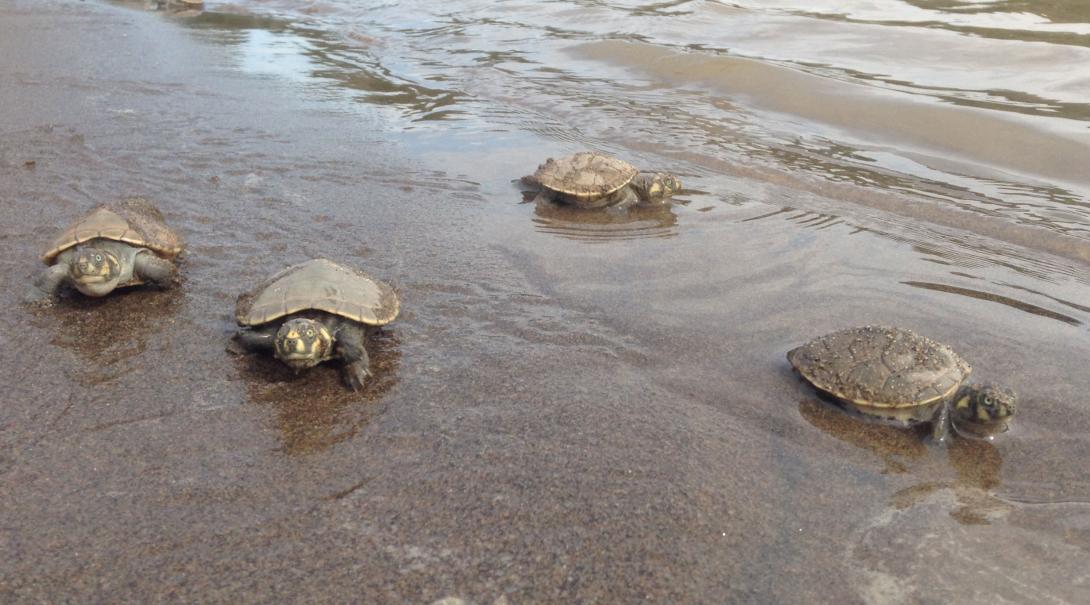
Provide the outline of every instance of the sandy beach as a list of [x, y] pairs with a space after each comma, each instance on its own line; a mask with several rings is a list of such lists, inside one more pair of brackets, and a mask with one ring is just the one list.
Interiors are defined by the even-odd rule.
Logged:
[[[818, 180], [801, 161], [777, 169], [727, 162], [702, 153], [692, 132], [676, 126], [660, 150], [643, 132], [611, 125], [599, 140], [559, 131], [544, 117], [507, 128], [469, 118], [443, 129], [443, 96], [422, 85], [376, 84], [343, 65], [393, 48], [389, 30], [340, 37], [227, 5], [190, 18], [126, 4], [16, 1], [0, 7], [0, 312], [10, 333], [0, 352], [0, 602], [431, 603], [450, 596], [481, 605], [544, 603], [1084, 603], [1090, 601], [1090, 398], [1090, 289], [1082, 199], [1061, 210], [994, 205], [976, 199], [924, 213], [905, 209], [940, 197], [925, 185]], [[1016, 429], [996, 440], [927, 444], [921, 432], [863, 423], [823, 401], [792, 373], [784, 352], [821, 333], [864, 323], [903, 325], [950, 344], [973, 363], [975, 378], [1005, 383], [1023, 395]], [[315, 256], [359, 267], [395, 285], [403, 314], [370, 344], [374, 380], [358, 395], [343, 389], [334, 365], [295, 375], [271, 358], [235, 357], [225, 351], [237, 294], [266, 275]], [[41, 246], [92, 205], [125, 196], [151, 198], [188, 243], [176, 291], [135, 288], [104, 299], [70, 298], [44, 310], [19, 304], [41, 264]], [[677, 172], [691, 190], [672, 208], [593, 216], [526, 204], [513, 182], [548, 156], [604, 141], [622, 146], [634, 163]], [[1020, 154], [993, 150], [983, 160], [1081, 186], [1076, 155], [1087, 137], [1036, 130], [1039, 145]], [[603, 75], [633, 68], [607, 44], [573, 50], [573, 61], [604, 61]], [[973, 154], [961, 132], [911, 140]], [[588, 103], [549, 115], [589, 130]], [[468, 107], [516, 95], [484, 81]], [[667, 87], [655, 69], [687, 69], [657, 55], [639, 77]], [[426, 107], [430, 119], [395, 117], [407, 95]], [[707, 86], [705, 64], [689, 80]]]

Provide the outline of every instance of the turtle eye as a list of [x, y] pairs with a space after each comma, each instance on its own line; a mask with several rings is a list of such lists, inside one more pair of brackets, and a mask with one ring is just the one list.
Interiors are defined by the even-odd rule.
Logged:
[[313, 338], [315, 334], [314, 330], [312, 329], [308, 329], [306, 333], [306, 336], [309, 338]]
[[96, 254], [95, 257], [95, 261], [98, 262], [102, 262], [102, 256], [98, 254]]
[[994, 406], [994, 400], [991, 395], [985, 395], [983, 399], [983, 402], [986, 407], [990, 408]]

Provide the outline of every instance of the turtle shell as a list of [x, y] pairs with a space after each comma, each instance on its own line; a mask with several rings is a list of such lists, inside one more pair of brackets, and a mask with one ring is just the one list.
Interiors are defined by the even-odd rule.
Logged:
[[360, 270], [343, 266], [326, 259], [314, 259], [285, 269], [274, 275], [248, 293], [239, 296], [236, 309], [236, 319], [240, 325], [259, 325], [300, 311], [319, 310], [370, 325], [384, 325], [394, 320], [399, 313], [399, 301], [397, 295], [389, 285], [374, 279]]
[[914, 408], [932, 405], [952, 396], [971, 371], [971, 366], [947, 346], [904, 329], [879, 326], [868, 326], [842, 330], [815, 339], [789, 352], [787, 358], [801, 376], [817, 388], [855, 406], [862, 412], [880, 414], [896, 409]]
[[533, 177], [542, 186], [576, 199], [590, 200], [606, 196], [627, 185], [638, 173], [637, 169], [623, 160], [595, 152], [583, 152], [557, 159], [550, 158], [543, 164], [539, 166]]
[[180, 236], [166, 226], [162, 215], [150, 201], [142, 198], [129, 198], [114, 204], [96, 206], [87, 214], [69, 227], [51, 243], [42, 256], [43, 261], [50, 265], [61, 252], [93, 239], [100, 238], [123, 242], [150, 249], [165, 258], [173, 258], [183, 250], [183, 242]]

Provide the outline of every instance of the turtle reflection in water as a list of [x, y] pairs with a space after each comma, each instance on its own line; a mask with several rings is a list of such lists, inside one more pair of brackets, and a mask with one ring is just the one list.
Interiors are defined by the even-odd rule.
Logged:
[[676, 235], [678, 218], [671, 204], [639, 205], [617, 210], [609, 209], [605, 211], [584, 209], [564, 204], [539, 203], [535, 205], [533, 222], [538, 231], [566, 238], [590, 243], [617, 240], [652, 238], [668, 238]]
[[650, 175], [640, 174], [636, 168], [625, 161], [595, 152], [582, 152], [556, 159], [550, 158], [532, 174], [521, 178], [523, 184], [539, 190], [537, 201], [554, 201], [584, 208], [625, 207], [640, 204], [660, 203], [681, 190], [681, 182], [672, 175], [660, 173]]
[[342, 266], [325, 259], [315, 259], [287, 268], [238, 298], [235, 316], [240, 327], [228, 349], [236, 353], [268, 351], [295, 371], [311, 367], [327, 360], [339, 358], [344, 362], [343, 379], [351, 390], [360, 390], [369, 376], [369, 359], [365, 346], [367, 328], [388, 324], [395, 319], [399, 311], [399, 299], [391, 287], [358, 270]]
[[147, 199], [130, 197], [116, 204], [97, 206], [57, 237], [41, 258], [50, 266], [36, 280], [25, 300], [33, 304], [49, 304], [68, 285], [87, 296], [104, 297], [117, 288], [150, 283], [166, 289], [173, 285], [176, 272], [173, 260], [183, 249], [181, 237], [167, 227], [159, 210]]
[[939, 441], [945, 439], [951, 426], [962, 436], [989, 439], [1007, 430], [1016, 410], [1016, 396], [1012, 391], [988, 385], [965, 384], [972, 367], [949, 347], [904, 329], [878, 326], [846, 329], [822, 336], [788, 352], [787, 358], [800, 375], [820, 391], [835, 398], [848, 408], [867, 416], [906, 426], [924, 422], [931, 422], [932, 437]]

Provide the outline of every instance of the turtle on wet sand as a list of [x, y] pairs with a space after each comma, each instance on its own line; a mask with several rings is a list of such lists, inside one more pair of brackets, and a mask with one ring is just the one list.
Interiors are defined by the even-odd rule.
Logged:
[[88, 296], [99, 297], [107, 295], [116, 288], [148, 283], [169, 289], [174, 283], [176, 268], [172, 261], [183, 249], [182, 239], [166, 226], [160, 211], [149, 201], [142, 198], [128, 198], [117, 203], [97, 206], [54, 239], [41, 258], [49, 266], [36, 280], [26, 298], [27, 302], [41, 304], [54, 300], [64, 286], [70, 286]]
[[905, 329], [880, 326], [867, 326], [846, 329], [819, 337], [787, 353], [787, 359], [803, 378], [820, 391], [835, 398], [848, 408], [869, 417], [883, 419], [905, 426], [923, 422], [932, 422], [932, 437], [939, 442], [946, 437], [951, 424], [959, 435], [989, 439], [1007, 430], [1017, 407], [1016, 396], [1012, 391], [989, 385], [966, 384], [966, 379], [971, 371], [971, 366], [947, 346]]
[[329, 359], [340, 358], [344, 363], [343, 379], [351, 390], [361, 389], [370, 373], [365, 341], [368, 328], [384, 325], [394, 320], [399, 313], [399, 298], [391, 287], [356, 269], [346, 267], [325, 259], [315, 259], [283, 269], [237, 299], [236, 320], [240, 327], [232, 339], [231, 351], [237, 353], [268, 351], [296, 371], [311, 367]]
[[541, 190], [536, 200], [553, 200], [586, 208], [599, 208], [608, 206], [623, 207], [641, 203], [659, 203], [681, 190], [681, 183], [675, 176], [663, 173], [641, 174], [634, 166], [620, 159], [596, 152], [582, 152], [556, 159], [550, 158], [532, 174], [521, 178], [524, 184]]

